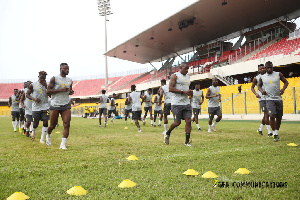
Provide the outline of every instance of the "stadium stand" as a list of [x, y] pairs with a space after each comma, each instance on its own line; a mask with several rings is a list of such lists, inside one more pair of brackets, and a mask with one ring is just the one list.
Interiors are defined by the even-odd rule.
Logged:
[[23, 83], [0, 83], [0, 99], [7, 99], [13, 94], [13, 90], [16, 88], [18, 89], [22, 89], [23, 87]]

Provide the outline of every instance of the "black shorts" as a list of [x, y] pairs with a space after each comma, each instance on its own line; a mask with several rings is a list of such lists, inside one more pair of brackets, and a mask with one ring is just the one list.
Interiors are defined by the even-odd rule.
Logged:
[[259, 100], [260, 109], [262, 112], [266, 112], [267, 110], [266, 100], [261, 100], [260, 102]]
[[33, 121], [34, 123], [38, 123], [40, 121], [49, 120], [50, 114], [49, 110], [45, 110], [41, 111], [32, 111], [32, 115]]
[[267, 100], [266, 102], [268, 111], [269, 113], [269, 115], [273, 115], [273, 114], [280, 118], [283, 116], [283, 101], [281, 100]]
[[26, 111], [22, 108], [19, 108], [19, 113], [21, 118], [24, 118], [25, 112]]
[[150, 111], [148, 112], [152, 114], [152, 106], [148, 107], [144, 107], [145, 114], [147, 114], [148, 111]]
[[11, 114], [12, 118], [16, 118], [19, 119], [20, 113], [19, 115], [19, 111], [11, 111]]
[[118, 112], [115, 110], [108, 110], [108, 116], [111, 116], [111, 113], [115, 113], [113, 114], [118, 115]]
[[129, 113], [132, 113], [132, 109], [125, 109], [125, 115], [127, 115], [128, 117]]
[[162, 110], [154, 110], [154, 115], [157, 116], [158, 114], [162, 114]]
[[172, 105], [171, 108], [172, 112], [175, 116], [175, 121], [179, 121], [183, 120], [187, 118], [191, 118], [192, 114], [192, 108], [190, 104], [186, 105]]
[[32, 122], [33, 120], [33, 119], [32, 115], [25, 115], [26, 121], [27, 122]]
[[199, 115], [201, 109], [197, 108], [193, 108], [193, 114], [195, 115]]
[[171, 103], [165, 103], [164, 106], [163, 114], [168, 115], [170, 115], [171, 107]]
[[222, 113], [220, 107], [219, 106], [217, 107], [208, 107], [209, 118], [213, 118], [214, 116], [215, 115], [220, 116], [218, 115], [222, 115]]
[[141, 115], [142, 111], [132, 111], [132, 119], [141, 119]]
[[50, 106], [50, 110], [54, 110], [63, 111], [69, 109], [71, 109], [71, 105], [69, 102], [68, 104], [61, 106], [56, 107], [52, 106]]
[[99, 113], [100, 117], [102, 114], [107, 115], [107, 108], [99, 108]]

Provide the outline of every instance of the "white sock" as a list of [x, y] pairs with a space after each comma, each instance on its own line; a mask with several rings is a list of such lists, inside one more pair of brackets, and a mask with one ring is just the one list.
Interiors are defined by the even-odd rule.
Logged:
[[159, 125], [161, 125], [161, 120], [159, 120]]
[[15, 121], [16, 125], [15, 127], [18, 127], [19, 121]]
[[208, 125], [208, 130], [211, 130], [211, 125]]
[[32, 128], [34, 129], [32, 131], [34, 135], [36, 132], [36, 128]]
[[153, 124], [153, 120], [151, 120], [151, 124]]
[[199, 124], [196, 124], [197, 128], [199, 129], [200, 128]]
[[130, 121], [133, 122], [133, 120]]
[[21, 121], [19, 119], [19, 130], [21, 127]]
[[155, 121], [153, 124], [154, 125], [156, 125]]
[[62, 138], [62, 141], [60, 146], [65, 146], [67, 139], [68, 138]]
[[273, 133], [273, 135], [277, 135], [278, 137], [278, 130], [275, 130]]
[[48, 127], [42, 127], [42, 130], [41, 139], [39, 140], [44, 141], [46, 135], [48, 130]]
[[164, 124], [164, 127], [165, 131], [168, 131], [168, 124]]
[[13, 128], [16, 128], [16, 121], [12, 121]]
[[262, 131], [264, 125], [262, 124], [261, 124], [258, 130], [258, 131]]
[[268, 132], [268, 133], [272, 133], [270, 126], [271, 125], [266, 125]]
[[30, 129], [30, 131], [33, 131], [33, 122], [31, 122]]
[[219, 123], [215, 121], [212, 125], [212, 126], [216, 126], [217, 123]]

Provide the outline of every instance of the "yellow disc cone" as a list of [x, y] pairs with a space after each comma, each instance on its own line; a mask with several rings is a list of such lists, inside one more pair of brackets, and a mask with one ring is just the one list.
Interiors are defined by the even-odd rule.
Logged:
[[119, 188], [128, 188], [136, 186], [136, 185], [137, 184], [132, 181], [128, 179], [125, 180], [118, 185]]
[[30, 198], [30, 197], [21, 192], [15, 192], [15, 193], [8, 197], [7, 200], [25, 200]]
[[60, 133], [60, 131], [56, 131], [55, 133]]
[[202, 178], [217, 178], [218, 176], [214, 173], [210, 171], [207, 172], [202, 175]]
[[193, 176], [199, 175], [199, 173], [193, 169], [188, 169], [188, 170], [183, 173], [183, 174]]
[[249, 174], [250, 172], [248, 169], [244, 168], [239, 168], [238, 170], [233, 173], [242, 174]]
[[123, 128], [126, 129], [128, 129], [128, 127]]
[[138, 160], [138, 158], [134, 155], [132, 155], [128, 157], [127, 160]]
[[294, 143], [290, 143], [288, 144], [286, 145], [288, 146], [298, 146]]
[[75, 186], [65, 192], [69, 193], [67, 194], [79, 196], [84, 195], [88, 192], [83, 188], [80, 186]]

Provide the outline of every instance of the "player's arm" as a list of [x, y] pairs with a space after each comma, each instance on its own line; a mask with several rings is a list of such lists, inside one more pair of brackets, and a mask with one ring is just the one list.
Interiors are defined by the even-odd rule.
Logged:
[[74, 94], [74, 90], [72, 88], [72, 84], [71, 82], [69, 95], [73, 95]]
[[11, 107], [12, 103], [12, 101], [11, 97], [9, 97], [8, 106], [9, 107]]
[[204, 101], [204, 96], [202, 91], [202, 95], [201, 98], [202, 100], [198, 103], [201, 105], [202, 105]]
[[131, 98], [129, 93], [128, 98], [128, 104], [132, 103], [131, 102]]
[[158, 101], [156, 100], [158, 100], [157, 97], [158, 96], [155, 96], [154, 101], [154, 103], [158, 103]]
[[254, 77], [252, 83], [251, 87], [251, 91], [254, 93], [257, 98], [260, 98], [260, 95], [256, 93], [255, 88], [256, 84], [257, 86], [257, 81], [256, 77]]
[[102, 96], [100, 96], [99, 101], [98, 103], [97, 101], [97, 104], [102, 102], [103, 100]]
[[54, 89], [55, 83], [55, 77], [52, 77], [50, 80], [50, 82], [47, 88], [46, 94], [47, 93], [48, 95], [52, 95], [53, 93], [64, 92], [69, 91], [69, 88], [68, 87], [64, 87], [60, 89]]
[[162, 100], [164, 93], [163, 95], [163, 90], [161, 87], [159, 90], [159, 95], [160, 97], [158, 101], [159, 102], [158, 105], [160, 106], [162, 104]]
[[125, 105], [128, 105], [128, 98], [126, 98], [125, 103]]
[[283, 88], [280, 90], [280, 95], [283, 95], [285, 90], [289, 84], [289, 83], [280, 71], [279, 73], [280, 79], [284, 84]]
[[259, 81], [258, 85], [256, 86], [258, 86], [258, 90], [264, 95], [268, 94], [265, 92], [267, 91], [263, 91], [262, 86], [263, 85], [262, 78], [260, 78]]
[[209, 88], [208, 89], [206, 95], [206, 99], [210, 99], [211, 98], [217, 97], [217, 95], [216, 94], [212, 96], [211, 97], [211, 92]]
[[21, 97], [20, 101], [23, 108], [25, 109], [26, 107], [24, 103], [25, 97], [25, 92], [24, 92]]
[[172, 74], [171, 79], [169, 85], [169, 91], [173, 93], [182, 94], [186, 94], [188, 96], [192, 96], [192, 90], [182, 91], [178, 89], [175, 88], [175, 86], [177, 78], [176, 74]]
[[38, 103], [41, 101], [39, 98], [35, 98], [31, 96], [31, 94], [33, 91], [33, 86], [34, 85], [30, 84], [28, 89], [26, 95], [27, 98], [34, 101]]
[[16, 100], [19, 101], [23, 93], [23, 91], [21, 90], [19, 90], [16, 96]]

